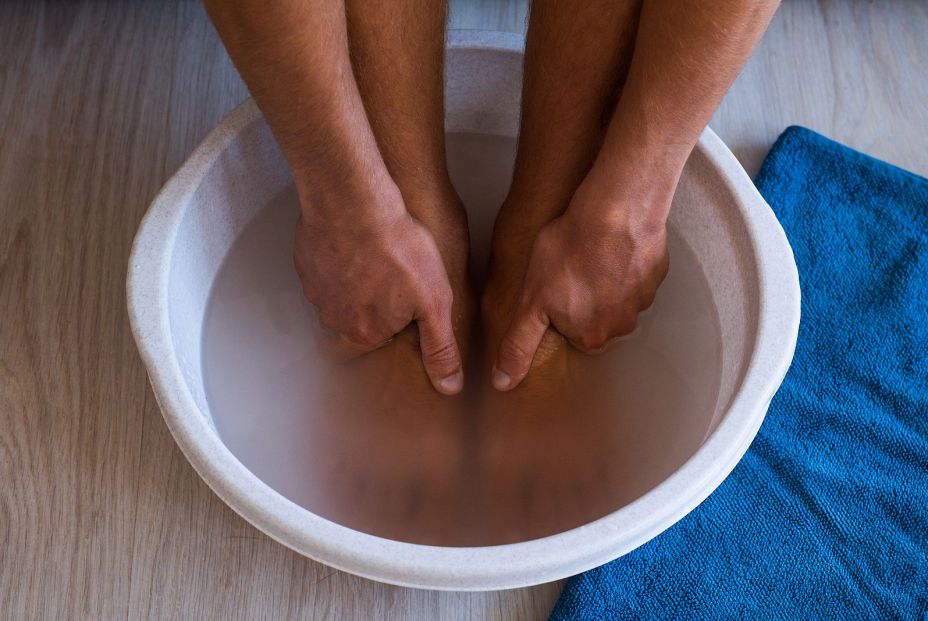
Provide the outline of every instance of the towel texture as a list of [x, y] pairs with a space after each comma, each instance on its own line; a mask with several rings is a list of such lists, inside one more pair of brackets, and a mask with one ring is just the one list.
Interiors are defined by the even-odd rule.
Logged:
[[570, 579], [551, 616], [555, 620], [731, 618], [923, 619], [928, 612], [928, 180], [851, 150], [809, 130], [791, 126], [778, 138], [756, 179], [757, 186], [776, 213], [794, 249], [803, 293], [801, 325], [794, 362], [751, 448], [727, 480], [698, 508], [659, 537], [616, 561]]

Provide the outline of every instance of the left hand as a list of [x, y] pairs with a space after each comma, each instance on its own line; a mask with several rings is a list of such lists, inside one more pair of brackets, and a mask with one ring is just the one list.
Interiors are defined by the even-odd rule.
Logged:
[[591, 173], [575, 193], [566, 212], [542, 228], [534, 242], [527, 271], [510, 326], [500, 344], [492, 377], [494, 388], [507, 391], [518, 385], [528, 373], [538, 346], [547, 329], [552, 326], [577, 348], [590, 354], [604, 351], [611, 341], [634, 330], [638, 313], [651, 305], [669, 267], [665, 221], [672, 193], [627, 192], [617, 197], [611, 184], [602, 183]]

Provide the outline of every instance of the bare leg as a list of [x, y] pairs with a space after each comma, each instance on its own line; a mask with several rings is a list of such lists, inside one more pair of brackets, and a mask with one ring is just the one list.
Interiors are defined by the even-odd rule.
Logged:
[[[355, 77], [372, 129], [386, 166], [401, 192], [408, 211], [431, 231], [442, 254], [454, 294], [453, 323], [462, 353], [467, 347], [468, 336], [475, 303], [467, 272], [469, 247], [466, 212], [452, 185], [446, 168], [443, 89], [444, 46], [447, 8], [445, 0], [398, 0], [386, 3], [363, 0], [345, 0], [350, 53]], [[414, 330], [407, 330], [403, 338], [416, 336]]]
[[[447, 242], [439, 249], [435, 233], [411, 215], [400, 188], [392, 177], [366, 113], [352, 67], [345, 0], [240, 0], [235, 2], [206, 0], [210, 15], [269, 124], [291, 167], [302, 210], [295, 234], [294, 260], [307, 299], [318, 307], [324, 324], [339, 335], [334, 349], [357, 354], [379, 347], [413, 321], [418, 323], [423, 362], [438, 392], [455, 395], [462, 387], [461, 359], [452, 323], [454, 295], [445, 263], [452, 264]], [[387, 44], [402, 45], [395, 22], [385, 21], [385, 56], [396, 56]], [[375, 102], [372, 111], [397, 102]], [[391, 84], [389, 73], [374, 84]], [[408, 30], [415, 33], [420, 22], [411, 22]], [[402, 100], [398, 103], [414, 108], [415, 101]], [[397, 142], [380, 140], [389, 146]]]
[[450, 182], [445, 161], [443, 86], [444, 45], [447, 8], [445, 0], [401, 0], [385, 3], [362, 0], [346, 0], [350, 51], [356, 79], [372, 129], [390, 174], [401, 190], [409, 212], [429, 228], [438, 241], [452, 280], [463, 280], [468, 249], [466, 214]]
[[[608, 121], [630, 66], [641, 3], [637, 0], [614, 1], [598, 0], [565, 7], [556, 3], [538, 2], [532, 8], [526, 45], [520, 138], [511, 190], [499, 213], [494, 230], [489, 282], [482, 306], [491, 351], [495, 352], [498, 341], [509, 322], [514, 301], [511, 297], [520, 287], [534, 238], [543, 226], [563, 213], [576, 189], [590, 168], [603, 138]], [[558, 339], [552, 331], [545, 341], [541, 354], [560, 348]]]
[[[525, 56], [521, 133], [512, 187], [495, 223], [489, 281], [482, 299], [482, 316], [487, 338], [484, 385], [501, 336], [508, 326], [536, 233], [546, 224], [562, 214], [595, 158], [631, 62], [640, 8], [640, 0], [581, 2], [565, 7], [553, 2], [536, 2], [532, 9]], [[570, 348], [555, 331], [547, 331], [530, 373], [517, 389], [501, 393], [487, 387], [480, 423], [489, 538], [496, 543], [538, 537], [569, 528], [616, 508], [605, 504], [609, 495], [596, 492], [619, 472], [606, 440], [609, 421], [588, 403], [593, 375], [584, 356]]]
[[[438, 544], [467, 544], [463, 525], [459, 525], [464, 453], [461, 410], [463, 396], [448, 397], [435, 392], [423, 371], [415, 327], [409, 327], [383, 348], [332, 370], [324, 406], [331, 410], [315, 449], [331, 455], [333, 488], [338, 490], [331, 500], [331, 517], [356, 528], [399, 539]], [[443, 95], [443, 63], [446, 4], [442, 1], [400, 0], [388, 3], [346, 0], [347, 29], [353, 72], [377, 146], [410, 214], [429, 228], [438, 245], [454, 292], [453, 324], [461, 352], [465, 354], [474, 303], [466, 274], [469, 248], [466, 215], [448, 177], [445, 162]], [[472, 378], [465, 383], [465, 392], [481, 383]]]
[[778, 4], [778, 0], [721, 0], [705, 3], [675, 3], [645, 0], [639, 15], [632, 59], [618, 102], [592, 166], [572, 196], [566, 210], [537, 234], [513, 315], [510, 326], [500, 343], [492, 381], [498, 390], [511, 390], [530, 372], [539, 344], [552, 326], [579, 348], [595, 353], [634, 329], [638, 313], [650, 306], [669, 268], [667, 248], [667, 221], [678, 180], [701, 132], [763, 33]]

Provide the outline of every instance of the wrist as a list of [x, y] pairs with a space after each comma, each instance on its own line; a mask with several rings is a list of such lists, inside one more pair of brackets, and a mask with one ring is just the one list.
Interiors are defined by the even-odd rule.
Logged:
[[682, 169], [708, 120], [697, 111], [684, 104], [687, 100], [642, 85], [640, 80], [630, 80], [623, 92], [610, 120], [603, 146], [605, 154], [618, 157], [624, 154], [633, 154], [641, 164], [654, 165], [663, 169], [670, 168]]
[[605, 141], [588, 175], [600, 179], [601, 183], [614, 185], [616, 195], [633, 194], [644, 197], [673, 191], [691, 151], [693, 144], [668, 142], [639, 128], [627, 128], [617, 125], [611, 125]]
[[601, 177], [606, 184], [611, 182], [618, 198], [644, 200], [655, 202], [671, 199], [684, 166], [701, 133], [701, 127], [697, 127], [691, 118], [659, 102], [649, 101], [644, 93], [633, 87], [624, 91], [610, 122], [601, 148], [594, 163], [591, 174]]
[[611, 234], [618, 231], [642, 238], [660, 236], [664, 234], [671, 204], [679, 174], [672, 167], [662, 168], [655, 165], [618, 166], [612, 161], [597, 161], [577, 191], [567, 211], [568, 215], [583, 228], [593, 233]]
[[695, 142], [670, 136], [666, 130], [622, 114], [618, 109], [600, 151], [577, 193], [586, 198], [571, 201], [570, 211], [576, 211], [581, 218], [593, 222], [599, 221], [604, 225], [632, 226], [643, 231], [662, 231], [665, 227], [674, 193], [684, 166]]
[[351, 171], [338, 177], [325, 173], [308, 173], [304, 171], [294, 171], [294, 180], [304, 217], [308, 223], [331, 224], [342, 222], [358, 227], [368, 224], [378, 226], [407, 214], [400, 191], [386, 172], [374, 169], [369, 171]]
[[369, 124], [360, 99], [349, 73], [347, 77], [341, 74], [333, 78], [333, 87], [336, 93], [307, 106], [306, 117], [311, 123], [302, 122], [276, 123], [271, 126], [292, 171], [295, 185], [305, 214], [311, 216], [310, 210], [330, 217], [334, 208], [348, 216], [359, 216], [358, 210], [367, 210], [381, 203], [396, 211], [395, 204], [403, 201], [387, 169]]

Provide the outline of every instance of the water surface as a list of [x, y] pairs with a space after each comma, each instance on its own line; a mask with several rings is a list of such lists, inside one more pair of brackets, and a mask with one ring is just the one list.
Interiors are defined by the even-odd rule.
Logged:
[[[485, 545], [516, 542], [559, 532], [595, 520], [635, 499], [675, 471], [703, 442], [715, 411], [720, 379], [720, 331], [708, 284], [692, 252], [673, 230], [670, 236], [671, 270], [651, 310], [641, 319], [638, 330], [614, 350], [593, 360], [570, 363], [566, 378], [552, 378], [545, 394], [525, 395], [501, 407], [485, 398], [486, 378], [468, 374], [468, 391], [451, 406], [448, 399], [406, 388], [403, 373], [375, 368], [392, 363], [376, 361], [348, 368], [322, 362], [314, 348], [319, 332], [314, 311], [304, 300], [291, 258], [293, 228], [299, 209], [292, 187], [263, 207], [231, 249], [214, 283], [204, 325], [203, 370], [211, 413], [223, 441], [245, 466], [284, 496], [318, 514], [353, 528], [402, 541], [446, 545]], [[511, 138], [471, 134], [450, 134], [447, 142], [452, 177], [470, 213], [475, 269], [482, 272], [493, 218], [508, 186], [515, 146]]]

